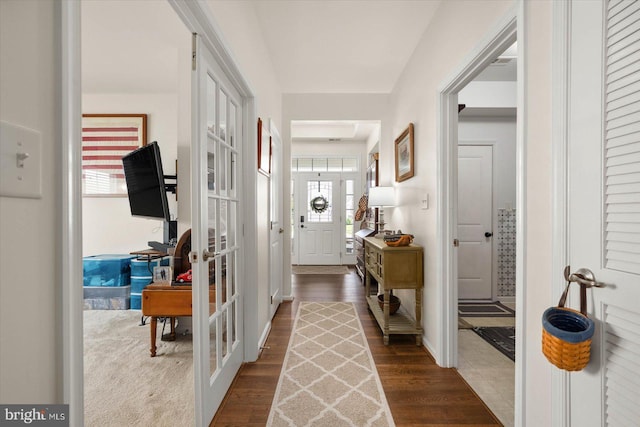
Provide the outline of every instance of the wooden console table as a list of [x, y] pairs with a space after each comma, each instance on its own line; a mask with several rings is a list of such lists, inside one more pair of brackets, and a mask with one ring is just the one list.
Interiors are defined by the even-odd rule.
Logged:
[[[365, 294], [369, 309], [373, 314], [383, 333], [383, 343], [388, 346], [390, 334], [416, 334], [416, 345], [421, 345], [422, 339], [421, 313], [422, 308], [423, 270], [423, 248], [413, 244], [402, 247], [390, 247], [381, 239], [373, 237], [365, 237], [365, 264], [366, 268], [365, 283]], [[391, 289], [415, 289], [415, 313], [416, 319], [414, 320], [399, 312], [389, 315], [389, 297]], [[378, 292], [384, 295], [384, 310], [380, 309], [377, 296]], [[377, 289], [372, 290], [372, 278], [377, 282]]]
[[[150, 351], [152, 357], [156, 357], [156, 341], [157, 317], [169, 317], [171, 325], [171, 336], [175, 338], [175, 317], [184, 316], [192, 316], [192, 293], [191, 286], [187, 285], [159, 285], [149, 284], [142, 292], [142, 315], [151, 317], [150, 331], [151, 343]], [[215, 310], [215, 287], [211, 285], [209, 293], [209, 310], [211, 315]]]

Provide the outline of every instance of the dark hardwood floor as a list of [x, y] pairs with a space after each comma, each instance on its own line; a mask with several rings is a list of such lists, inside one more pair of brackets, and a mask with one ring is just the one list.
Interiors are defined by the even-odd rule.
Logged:
[[294, 301], [281, 304], [273, 320], [271, 331], [259, 360], [242, 366], [211, 424], [213, 426], [262, 426], [266, 424], [288, 343], [296, 312], [300, 301], [342, 301], [355, 302], [396, 426], [498, 426], [502, 425], [455, 370], [438, 367], [429, 353], [422, 347], [416, 346], [414, 336], [392, 335], [388, 346], [383, 345], [381, 332], [364, 299], [364, 289], [356, 272], [347, 275], [292, 275]]

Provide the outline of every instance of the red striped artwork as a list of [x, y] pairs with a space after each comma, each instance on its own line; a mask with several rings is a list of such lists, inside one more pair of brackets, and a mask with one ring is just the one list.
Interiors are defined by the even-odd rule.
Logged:
[[82, 159], [83, 181], [83, 194], [96, 196], [101, 195], [126, 195], [126, 188], [122, 163], [122, 157], [132, 151], [146, 144], [146, 114], [127, 114], [125, 115], [83, 115], [82, 130]]

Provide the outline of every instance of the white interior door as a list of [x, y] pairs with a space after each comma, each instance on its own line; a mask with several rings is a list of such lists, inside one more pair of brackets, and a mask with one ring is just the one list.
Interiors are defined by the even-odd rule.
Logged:
[[[640, 230], [640, 85], [640, 1], [573, 1], [570, 8], [570, 64], [568, 120], [569, 159], [569, 257], [572, 273], [579, 268], [591, 269], [597, 281], [606, 283], [603, 288], [589, 288], [588, 293], [588, 315], [596, 321], [589, 365], [584, 370], [570, 374], [570, 417], [572, 426], [637, 426], [640, 419], [640, 408], [637, 397], [640, 392]], [[571, 306], [578, 307], [577, 291], [571, 296]]]
[[458, 255], [458, 293], [459, 299], [492, 299], [492, 210], [493, 204], [492, 175], [493, 157], [492, 146], [486, 145], [458, 145], [458, 238], [459, 242]]
[[194, 36], [196, 60], [192, 83], [193, 95], [192, 189], [192, 240], [194, 360], [196, 425], [208, 426], [243, 360], [243, 336], [240, 272], [244, 267], [240, 254], [242, 241], [239, 196], [241, 192], [241, 151], [243, 136], [241, 98], [214, 59], [209, 49], [198, 36]]
[[340, 174], [324, 172], [298, 173], [298, 250], [298, 262], [302, 265], [339, 265], [341, 261], [340, 252], [340, 245], [342, 233], [341, 222], [341, 203]]
[[282, 143], [280, 135], [273, 121], [270, 121], [270, 131], [272, 143], [272, 168], [270, 178], [270, 291], [270, 313], [272, 318], [282, 299], [283, 259], [283, 243], [284, 229], [282, 203], [283, 186], [282, 177]]

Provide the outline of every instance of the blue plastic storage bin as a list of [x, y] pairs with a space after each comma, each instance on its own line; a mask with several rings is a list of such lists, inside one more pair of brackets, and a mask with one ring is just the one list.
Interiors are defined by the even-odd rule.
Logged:
[[144, 259], [131, 259], [131, 276], [140, 277], [152, 276], [154, 267], [162, 265], [162, 266], [166, 266], [170, 265], [170, 257], [164, 257], [148, 261]]
[[88, 256], [83, 258], [83, 285], [86, 286], [96, 287], [101, 286], [107, 287], [130, 286], [130, 273], [131, 269], [130, 264], [134, 256], [122, 254], [104, 254], [102, 255]]
[[152, 282], [152, 278], [151, 276], [145, 277], [138, 277], [132, 276], [131, 279], [131, 292], [136, 293], [141, 293], [144, 288], [150, 283]]
[[105, 286], [92, 287], [88, 286], [83, 288], [84, 310], [125, 310], [130, 308], [130, 286], [111, 287]]
[[134, 309], [139, 310], [141, 309], [141, 294], [139, 293], [134, 293], [132, 292], [130, 296], [130, 309]]

